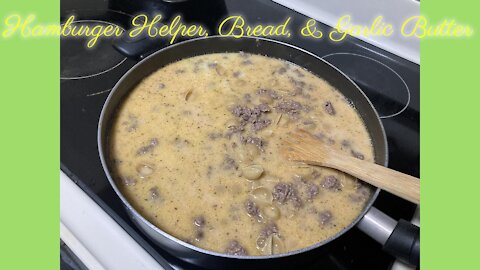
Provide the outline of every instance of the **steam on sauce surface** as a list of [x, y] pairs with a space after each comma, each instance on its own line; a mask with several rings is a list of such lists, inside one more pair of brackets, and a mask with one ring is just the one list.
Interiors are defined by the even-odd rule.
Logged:
[[357, 112], [342, 95], [325, 81], [296, 65], [277, 59], [243, 53], [221, 53], [188, 58], [159, 69], [141, 82], [129, 95], [118, 110], [109, 135], [111, 164], [111, 169], [121, 191], [137, 211], [165, 232], [199, 247], [214, 251], [237, 255], [269, 255], [301, 249], [331, 237], [347, 226], [359, 215], [371, 193], [371, 188], [338, 171], [287, 161], [277, 151], [282, 136], [295, 128], [307, 129], [320, 140], [346, 152], [350, 155], [373, 162], [373, 150], [368, 132]]

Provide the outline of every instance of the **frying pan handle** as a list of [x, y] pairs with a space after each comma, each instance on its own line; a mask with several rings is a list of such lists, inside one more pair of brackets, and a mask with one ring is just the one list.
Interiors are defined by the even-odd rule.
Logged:
[[358, 228], [378, 242], [383, 245], [384, 250], [394, 256], [412, 265], [419, 266], [420, 258], [420, 228], [417, 226], [407, 221], [403, 220], [396, 221], [373, 206], [358, 223]]

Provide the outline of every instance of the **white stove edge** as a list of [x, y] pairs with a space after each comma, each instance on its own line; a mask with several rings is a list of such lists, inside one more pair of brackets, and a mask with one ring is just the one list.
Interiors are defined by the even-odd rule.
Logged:
[[65, 243], [85, 265], [88, 269], [95, 270], [111, 269], [118, 270], [144, 270], [160, 270], [164, 268], [149, 254], [98, 205], [66, 175], [60, 170], [60, 237]]
[[[351, 24], [370, 26], [377, 16], [383, 16], [383, 21], [392, 25], [394, 30], [393, 35], [388, 37], [378, 36], [358, 36], [357, 38], [401, 57], [417, 64], [420, 64], [420, 43], [419, 39], [412, 37], [406, 37], [402, 36], [400, 30], [404, 22], [412, 16], [420, 15], [420, 3], [414, 0], [345, 0], [341, 1], [335, 0], [272, 0], [275, 2], [305, 15], [309, 17], [333, 27], [337, 25], [339, 18], [345, 15], [351, 15]], [[328, 38], [328, 33], [324, 33], [323, 39]]]

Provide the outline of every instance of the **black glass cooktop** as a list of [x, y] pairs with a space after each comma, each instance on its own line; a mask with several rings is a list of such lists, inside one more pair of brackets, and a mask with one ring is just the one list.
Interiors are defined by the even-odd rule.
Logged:
[[[229, 15], [242, 15], [250, 24], [280, 23], [288, 16], [292, 17], [292, 37], [283, 40], [320, 56], [340, 69], [354, 80], [366, 93], [381, 116], [388, 138], [390, 161], [389, 167], [419, 177], [419, 66], [352, 37], [340, 43], [332, 43], [327, 40], [311, 40], [298, 36], [298, 31], [309, 18], [268, 0], [219, 0], [187, 1], [179, 4], [167, 3], [160, 0], [134, 1], [130, 0], [86, 1], [61, 0], [62, 23], [70, 15], [75, 15], [78, 24], [113, 24], [127, 29], [133, 14], [162, 12], [165, 17], [180, 13], [188, 20], [202, 23], [216, 32], [212, 27]], [[137, 62], [122, 55], [112, 47], [113, 40], [103, 39], [92, 49], [87, 49], [83, 39], [61, 39], [61, 169], [68, 175], [157, 260], [167, 269], [197, 269], [193, 266], [185, 264], [156, 246], [131, 223], [120, 201], [110, 186], [101, 166], [97, 150], [97, 125], [101, 109], [109, 92], [120, 77]], [[318, 257], [309, 269], [389, 269], [394, 259], [382, 251], [381, 246], [355, 228], [342, 237], [330, 244], [328, 254]], [[394, 218], [410, 219], [415, 209], [414, 205], [386, 193], [381, 193], [374, 205]], [[325, 32], [329, 28], [322, 24]]]

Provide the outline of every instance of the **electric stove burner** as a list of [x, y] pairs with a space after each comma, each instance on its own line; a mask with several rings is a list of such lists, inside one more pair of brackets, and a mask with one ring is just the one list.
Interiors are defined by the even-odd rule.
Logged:
[[353, 53], [333, 53], [321, 57], [339, 69], [356, 82], [369, 98], [379, 114], [381, 118], [388, 118], [396, 116], [400, 114], [407, 109], [410, 102], [410, 91], [408, 86], [402, 77], [393, 69], [382, 62], [366, 56]]
[[[72, 79], [83, 79], [92, 77], [109, 72], [123, 63], [127, 58], [119, 53], [112, 47], [111, 42], [116, 37], [102, 37], [98, 39], [96, 43], [92, 48], [88, 48], [87, 44], [91, 37], [63, 37], [61, 40], [61, 72], [60, 77], [65, 80]], [[105, 27], [109, 25], [120, 28], [125, 31], [123, 27], [109, 22], [98, 20], [79, 20], [72, 23], [72, 26], [87, 26], [91, 28], [97, 25]]]

